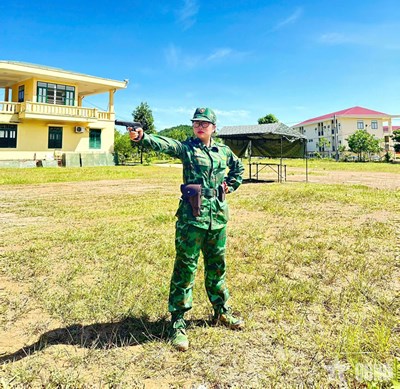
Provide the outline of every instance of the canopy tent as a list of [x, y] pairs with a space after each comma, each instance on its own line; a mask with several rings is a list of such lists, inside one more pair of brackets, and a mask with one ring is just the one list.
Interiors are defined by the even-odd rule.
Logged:
[[253, 156], [259, 157], [286, 158], [305, 158], [306, 152], [307, 138], [299, 132], [290, 128], [282, 123], [273, 123], [269, 124], [240, 126], [228, 126], [224, 127], [219, 131], [218, 136], [223, 139], [225, 144], [227, 144], [238, 157], [244, 157], [247, 151], [250, 158]]
[[[251, 161], [251, 157], [259, 157], [280, 158], [282, 163], [282, 158], [306, 158], [307, 148], [307, 138], [297, 130], [292, 129], [286, 125], [278, 122], [269, 124], [238, 126], [226, 126], [221, 129], [218, 134], [219, 138], [223, 139], [225, 144], [229, 146], [238, 157], [243, 157], [247, 155]], [[306, 181], [308, 178], [308, 165], [306, 160]]]

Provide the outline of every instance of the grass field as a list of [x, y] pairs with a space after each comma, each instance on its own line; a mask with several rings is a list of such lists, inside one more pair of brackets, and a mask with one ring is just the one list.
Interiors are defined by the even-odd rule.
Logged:
[[[380, 190], [361, 185], [340, 185], [296, 183], [244, 184], [228, 198], [231, 216], [228, 234], [228, 280], [232, 306], [246, 319], [246, 329], [238, 333], [210, 325], [211, 308], [203, 286], [203, 267], [200, 261], [194, 294], [194, 307], [187, 316], [191, 346], [187, 353], [175, 352], [167, 342], [166, 331], [169, 320], [167, 305], [169, 281], [174, 259], [174, 216], [178, 201], [181, 170], [173, 167], [136, 166], [80, 169], [0, 169], [0, 387], [84, 388], [88, 387], [155, 388], [226, 388], [313, 387], [386, 388], [399, 387], [400, 373], [400, 191]], [[399, 173], [399, 166], [384, 164], [341, 164], [352, 170]], [[324, 164], [323, 169], [334, 170], [340, 164], [315, 162]]]

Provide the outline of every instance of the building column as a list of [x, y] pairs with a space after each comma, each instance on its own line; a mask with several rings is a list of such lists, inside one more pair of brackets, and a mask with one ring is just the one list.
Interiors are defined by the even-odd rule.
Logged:
[[9, 87], [5, 87], [4, 96], [4, 100], [5, 102], [9, 102], [9, 93], [10, 89]]
[[82, 107], [82, 103], [85, 96], [78, 96], [78, 107]]
[[110, 113], [114, 113], [114, 99], [115, 89], [109, 91], [109, 111]]

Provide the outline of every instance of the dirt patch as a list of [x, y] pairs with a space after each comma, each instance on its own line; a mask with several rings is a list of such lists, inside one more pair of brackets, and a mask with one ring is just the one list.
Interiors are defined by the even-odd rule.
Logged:
[[0, 338], [0, 355], [13, 351], [17, 348], [21, 348], [35, 339], [38, 333], [50, 327], [60, 325], [44, 311], [39, 306], [30, 294], [28, 285], [24, 283], [14, 281], [4, 276], [0, 276], [0, 303], [3, 308], [2, 317], [0, 324], [2, 335]]
[[[400, 189], [400, 175], [392, 173], [359, 172], [332, 171], [312, 170], [312, 173], [318, 173], [309, 176], [309, 182], [313, 183], [334, 184], [363, 185], [379, 189]], [[288, 179], [292, 180], [292, 176]]]
[[[400, 174], [381, 172], [365, 172], [343, 171], [329, 171], [321, 169], [309, 169], [308, 181], [309, 183], [332, 184], [358, 185], [364, 185], [372, 188], [393, 190], [400, 189]], [[306, 176], [305, 169], [303, 170], [296, 168], [288, 168], [287, 173], [287, 182], [306, 182]], [[276, 175], [271, 178], [276, 179]]]
[[119, 194], [123, 195], [130, 194], [140, 194], [145, 193], [151, 190], [162, 191], [162, 186], [147, 185], [141, 181], [139, 186], [136, 180], [103, 180], [99, 181], [66, 182], [60, 183], [52, 183], [29, 185], [5, 185], [0, 187], [0, 196], [14, 201], [23, 200], [28, 200], [40, 198], [56, 198], [68, 192], [72, 196], [80, 195], [85, 196], [90, 200], [90, 196], [95, 195], [97, 196], [102, 195]]

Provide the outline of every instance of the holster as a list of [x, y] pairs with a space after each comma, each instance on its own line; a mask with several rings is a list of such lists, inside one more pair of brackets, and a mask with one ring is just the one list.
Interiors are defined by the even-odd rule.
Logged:
[[194, 217], [198, 217], [200, 215], [201, 201], [201, 194], [202, 190], [201, 184], [182, 184], [181, 187], [180, 187], [183, 199], [188, 202], [191, 206], [192, 210], [192, 213]]
[[225, 194], [225, 189], [224, 185], [220, 185], [218, 188], [218, 198], [221, 202], [225, 201], [226, 193]]

